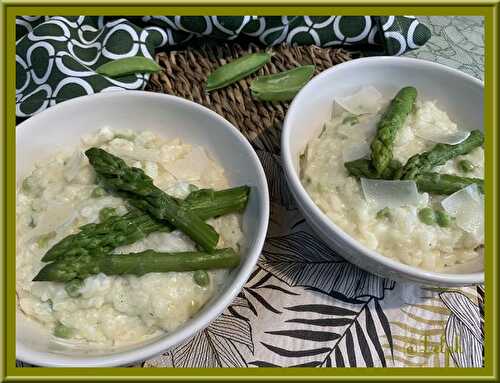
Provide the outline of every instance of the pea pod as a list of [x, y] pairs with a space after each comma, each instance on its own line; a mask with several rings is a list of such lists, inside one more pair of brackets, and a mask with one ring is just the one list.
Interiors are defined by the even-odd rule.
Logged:
[[304, 66], [300, 66], [290, 70], [270, 75], [258, 77], [257, 79], [253, 80], [250, 86], [253, 96], [262, 101], [286, 101], [292, 99], [305, 84], [309, 81], [313, 74], [315, 69], [315, 65], [306, 65]]
[[207, 77], [206, 90], [209, 91], [225, 87], [245, 77], [261, 68], [271, 60], [271, 54], [266, 52], [261, 52], [252, 54], [246, 55], [221, 66], [218, 68]]
[[152, 59], [140, 56], [136, 56], [134, 57], [130, 57], [114, 60], [106, 63], [98, 67], [96, 70], [97, 73], [111, 78], [123, 76], [138, 73], [148, 73], [160, 71], [161, 67]]

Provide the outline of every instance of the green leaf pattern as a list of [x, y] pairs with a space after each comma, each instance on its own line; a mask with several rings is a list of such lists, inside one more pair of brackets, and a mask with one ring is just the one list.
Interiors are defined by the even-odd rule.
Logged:
[[458, 69], [480, 79], [483, 79], [484, 59], [484, 18], [481, 16], [419, 16], [419, 20], [431, 29], [431, 37], [426, 44], [417, 50], [405, 53], [405, 56], [414, 57], [432, 61]]

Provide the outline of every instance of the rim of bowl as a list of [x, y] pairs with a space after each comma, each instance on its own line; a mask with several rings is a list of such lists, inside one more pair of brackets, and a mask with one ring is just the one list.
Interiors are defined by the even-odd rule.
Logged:
[[267, 181], [262, 165], [255, 151], [249, 142], [237, 128], [222, 116], [202, 105], [177, 96], [145, 91], [123, 91], [100, 93], [78, 97], [56, 105], [31, 117], [17, 126], [15, 130], [22, 129], [22, 125], [35, 124], [41, 114], [45, 116], [56, 113], [61, 109], [76, 104], [81, 104], [97, 98], [136, 97], [147, 97], [171, 100], [178, 103], [188, 104], [202, 113], [206, 113], [217, 119], [220, 124], [225, 126], [229, 133], [235, 136], [244, 150], [248, 152], [256, 169], [261, 186], [260, 191], [263, 200], [258, 203], [261, 217], [257, 223], [258, 227], [255, 239], [247, 251], [246, 258], [252, 260], [242, 267], [234, 283], [228, 286], [224, 292], [215, 297], [215, 301], [202, 316], [195, 316], [188, 325], [165, 335], [152, 343], [142, 346], [137, 344], [134, 349], [92, 357], [76, 356], [31, 350], [27, 347], [18, 345], [16, 336], [16, 358], [31, 364], [47, 367], [109, 367], [126, 365], [149, 358], [177, 345], [205, 328], [221, 314], [230, 304], [243, 287], [260, 257], [266, 236], [269, 218], [269, 195]]
[[312, 213], [314, 219], [320, 221], [327, 226], [329, 230], [338, 236], [354, 250], [363, 255], [372, 259], [399, 274], [404, 274], [436, 284], [460, 284], [467, 285], [484, 283], [484, 271], [480, 272], [457, 274], [459, 273], [444, 273], [429, 271], [394, 260], [366, 247], [338, 226], [316, 205], [303, 186], [298, 175], [293, 166], [293, 161], [290, 149], [290, 140], [292, 136], [292, 129], [289, 119], [301, 96], [307, 88], [321, 82], [332, 72], [347, 67], [361, 66], [367, 63], [390, 61], [408, 66], [426, 66], [441, 71], [446, 71], [466, 81], [472, 82], [484, 89], [484, 82], [458, 70], [441, 64], [414, 58], [383, 56], [385, 57], [371, 57], [355, 59], [334, 66], [322, 72], [316, 76], [300, 90], [291, 103], [285, 117], [283, 125], [281, 141], [281, 152], [286, 175], [292, 191], [296, 191], [295, 195], [304, 204], [306, 209]]

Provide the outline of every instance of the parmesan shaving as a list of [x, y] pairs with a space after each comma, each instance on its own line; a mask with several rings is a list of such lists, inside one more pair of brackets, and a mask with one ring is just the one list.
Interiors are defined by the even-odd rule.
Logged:
[[437, 143], [440, 143], [452, 145], [455, 145], [460, 143], [467, 139], [470, 135], [470, 131], [458, 131], [454, 133], [446, 134], [437, 133], [428, 131], [421, 131], [423, 130], [415, 132], [417, 133], [415, 134], [421, 138]]
[[416, 183], [411, 180], [377, 180], [361, 178], [361, 186], [366, 201], [371, 205], [378, 209], [381, 209], [387, 207], [392, 208], [396, 208], [404, 206], [420, 206], [428, 203], [428, 193], [419, 194], [417, 188]]
[[359, 115], [367, 113], [373, 114], [378, 112], [382, 106], [383, 102], [383, 96], [377, 89], [372, 86], [361, 87], [360, 90], [351, 95], [343, 97], [336, 97], [334, 101], [344, 109], [352, 114]]
[[343, 163], [359, 159], [368, 157], [370, 153], [370, 146], [366, 141], [361, 143], [353, 143], [345, 147], [342, 153]]

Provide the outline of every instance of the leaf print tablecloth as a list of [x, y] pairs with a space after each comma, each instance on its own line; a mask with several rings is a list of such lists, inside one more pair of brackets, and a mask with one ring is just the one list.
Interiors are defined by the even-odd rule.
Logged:
[[[134, 367], [287, 367], [298, 366], [321, 367], [481, 367], [483, 362], [483, 323], [484, 291], [482, 286], [448, 289], [428, 288], [413, 284], [399, 283], [375, 276], [352, 265], [330, 249], [314, 234], [298, 210], [287, 188], [278, 153], [269, 148], [279, 148], [279, 135], [268, 138], [275, 141], [267, 145], [257, 140], [253, 144], [268, 176], [271, 195], [271, 214], [268, 234], [261, 258], [244, 288], [228, 308], [208, 327], [180, 345]], [[426, 45], [418, 50], [405, 54], [445, 63], [481, 78], [483, 71], [483, 19], [475, 17], [420, 17], [433, 33]]]
[[28, 117], [58, 103], [77, 96], [119, 89], [143, 89], [150, 75], [139, 74], [113, 79], [97, 74], [94, 69], [111, 60], [132, 56], [153, 57], [156, 49], [178, 48], [184, 46], [197, 37], [224, 40], [244, 38], [269, 46], [283, 43], [303, 45], [312, 44], [324, 47], [345, 45], [359, 47], [377, 54], [398, 55], [423, 45], [430, 37], [429, 29], [415, 18], [408, 16], [203, 16], [152, 16], [121, 18], [117, 17], [78, 16], [72, 17], [47, 16], [23, 16], [16, 19], [16, 116], [22, 118]]

